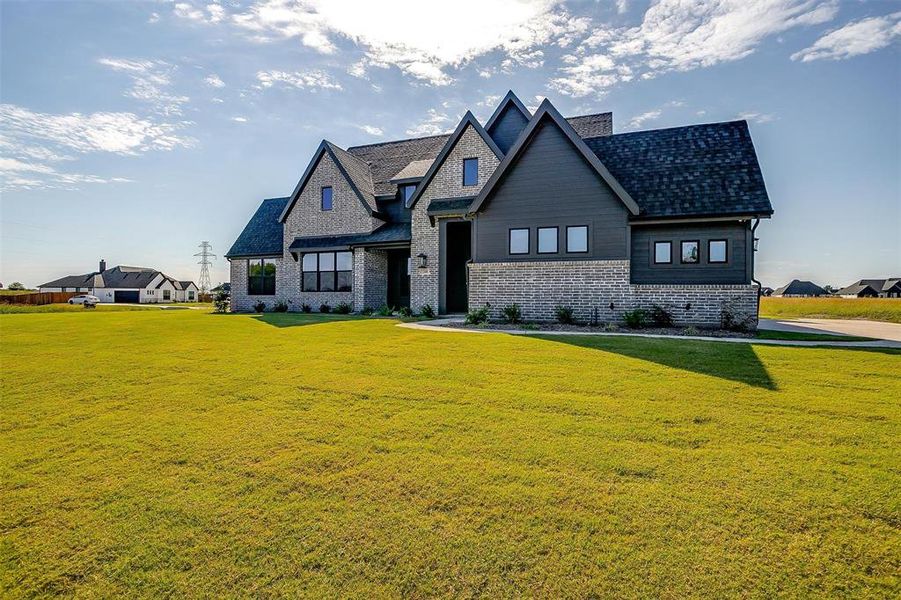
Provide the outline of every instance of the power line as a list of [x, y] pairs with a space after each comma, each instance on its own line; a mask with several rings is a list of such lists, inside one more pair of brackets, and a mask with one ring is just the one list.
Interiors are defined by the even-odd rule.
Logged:
[[199, 278], [199, 283], [200, 293], [205, 294], [209, 293], [211, 288], [211, 284], [209, 268], [212, 263], [210, 259], [217, 258], [211, 251], [212, 247], [208, 241], [202, 241], [199, 247], [202, 251], [195, 254], [194, 257], [199, 257], [202, 259], [196, 263], [201, 265], [201, 270]]

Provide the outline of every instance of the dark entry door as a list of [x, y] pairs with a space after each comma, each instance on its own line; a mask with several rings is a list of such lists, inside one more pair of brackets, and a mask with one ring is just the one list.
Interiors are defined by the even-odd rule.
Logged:
[[407, 249], [391, 250], [387, 251], [388, 282], [387, 291], [387, 304], [391, 307], [398, 308], [410, 306], [410, 276], [409, 267], [410, 251]]
[[446, 313], [459, 313], [468, 311], [467, 264], [471, 258], [471, 223], [467, 221], [461, 222], [447, 222], [446, 227], [445, 304]]
[[114, 301], [117, 303], [139, 303], [139, 291], [136, 290], [132, 291], [120, 291], [116, 290], [118, 291], [114, 291]]

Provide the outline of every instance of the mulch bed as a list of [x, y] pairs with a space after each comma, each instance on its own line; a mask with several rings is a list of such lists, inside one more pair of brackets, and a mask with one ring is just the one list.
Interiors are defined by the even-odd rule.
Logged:
[[456, 323], [443, 323], [439, 326], [465, 329], [480, 330], [520, 330], [532, 332], [573, 332], [596, 333], [635, 333], [676, 336], [734, 337], [742, 337], [751, 338], [755, 337], [754, 333], [715, 329], [680, 327], [663, 328], [657, 327], [651, 327], [636, 329], [618, 326], [567, 325], [556, 323], [537, 323], [513, 324], [494, 322], [474, 325], [458, 322]]

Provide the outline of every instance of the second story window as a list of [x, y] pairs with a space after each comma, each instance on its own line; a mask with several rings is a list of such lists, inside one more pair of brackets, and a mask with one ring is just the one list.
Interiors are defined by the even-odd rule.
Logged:
[[463, 186], [474, 186], [478, 184], [478, 158], [468, 158], [463, 160]]
[[669, 241], [659, 241], [654, 243], [654, 264], [672, 264], [672, 243]]
[[333, 206], [333, 190], [331, 186], [327, 187], [322, 187], [321, 192], [321, 210], [326, 211], [332, 210]]
[[400, 185], [400, 193], [401, 199], [405, 204], [409, 201], [416, 189], [416, 184], [412, 184], [408, 185]]

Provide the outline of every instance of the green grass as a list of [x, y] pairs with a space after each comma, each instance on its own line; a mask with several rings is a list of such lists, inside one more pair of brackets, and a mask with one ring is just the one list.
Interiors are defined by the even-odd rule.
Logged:
[[832, 341], [852, 342], [861, 341], [876, 341], [875, 338], [835, 334], [822, 334], [802, 332], [792, 332], [768, 330], [758, 330], [755, 335], [759, 339], [801, 341], [821, 341], [825, 342]]
[[808, 318], [861, 319], [901, 323], [901, 299], [893, 298], [798, 298], [762, 297], [760, 304], [760, 316], [764, 318], [785, 319]]
[[901, 353], [889, 350], [810, 348], [617, 337], [522, 336], [420, 331], [396, 327], [392, 320], [298, 315], [216, 315], [198, 311], [99, 311], [0, 316], [0, 596], [157, 597], [161, 596], [452, 597], [898, 597], [901, 556], [901, 381]]
[[[63, 303], [40, 305], [18, 304], [12, 304], [0, 303], [0, 314], [19, 314], [42, 313], [76, 312], [80, 313], [93, 311], [91, 309], [85, 309], [81, 304], [73, 304]], [[158, 308], [151, 305], [136, 306], [132, 305], [99, 304], [96, 310], [107, 312], [114, 311], [128, 311], [143, 310], [151, 308]]]

